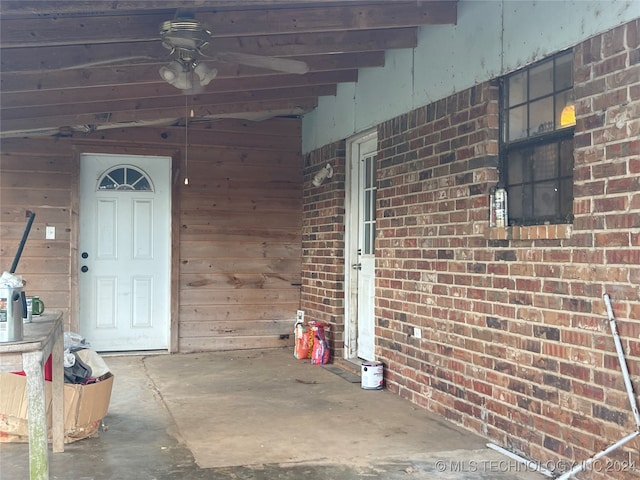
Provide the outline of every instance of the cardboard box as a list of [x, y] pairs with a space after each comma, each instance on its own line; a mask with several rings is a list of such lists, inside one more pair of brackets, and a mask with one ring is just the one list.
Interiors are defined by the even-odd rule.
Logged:
[[[102, 419], [106, 416], [109, 406], [114, 377], [110, 372], [106, 378], [99, 382], [87, 385], [71, 384], [64, 383], [64, 431], [65, 443], [71, 443], [93, 435], [98, 432]], [[24, 376], [7, 373], [2, 373], [0, 377], [0, 442], [28, 442], [28, 423], [26, 381]], [[49, 435], [51, 440], [51, 382], [45, 381], [45, 397]]]
[[[20, 437], [24, 437], [24, 441], [28, 440], [28, 404], [26, 388], [26, 377], [19, 375], [8, 373], [2, 373], [0, 376], [0, 441], [20, 441]], [[45, 393], [48, 430], [51, 426], [51, 416], [50, 412], [51, 402], [51, 382], [45, 382]]]

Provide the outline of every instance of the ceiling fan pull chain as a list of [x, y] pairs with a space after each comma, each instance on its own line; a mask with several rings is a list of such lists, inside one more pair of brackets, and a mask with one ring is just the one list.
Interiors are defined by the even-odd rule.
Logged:
[[188, 107], [188, 101], [189, 95], [185, 95], [185, 171], [184, 184], [189, 186], [188, 167], [188, 149], [189, 145], [188, 134], [188, 124], [189, 120]]

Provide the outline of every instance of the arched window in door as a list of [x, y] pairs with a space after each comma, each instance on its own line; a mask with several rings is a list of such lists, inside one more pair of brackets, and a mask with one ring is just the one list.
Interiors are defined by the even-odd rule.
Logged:
[[152, 183], [149, 177], [141, 170], [133, 166], [116, 166], [103, 175], [98, 184], [97, 190], [116, 190], [139, 191], [153, 191]]

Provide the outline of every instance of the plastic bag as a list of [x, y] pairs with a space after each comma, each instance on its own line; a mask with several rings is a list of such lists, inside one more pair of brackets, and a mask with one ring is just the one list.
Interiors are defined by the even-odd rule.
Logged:
[[70, 368], [74, 366], [76, 359], [75, 355], [73, 354], [68, 350], [68, 349], [64, 351], [64, 356], [63, 363], [65, 368]]
[[328, 325], [323, 323], [317, 323], [312, 325], [311, 329], [313, 333], [313, 345], [312, 350], [311, 363], [317, 365], [323, 365], [329, 363], [330, 355], [330, 349], [326, 337], [326, 329], [328, 329]]
[[298, 359], [305, 359], [310, 358], [311, 352], [312, 339], [312, 335], [310, 330], [308, 326], [301, 323], [297, 323], [295, 327], [295, 334], [294, 357]]
[[9, 287], [14, 288], [18, 288], [23, 286], [24, 284], [23, 280], [21, 276], [4, 271], [0, 277], [0, 285]]
[[64, 332], [64, 350], [74, 350], [80, 348], [86, 348], [90, 347], [90, 343], [83, 337], [79, 334], [74, 332]]

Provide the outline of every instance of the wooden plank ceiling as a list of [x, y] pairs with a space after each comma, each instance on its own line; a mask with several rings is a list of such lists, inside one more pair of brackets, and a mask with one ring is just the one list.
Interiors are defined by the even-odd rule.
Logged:
[[[385, 50], [416, 47], [418, 26], [456, 23], [456, 1], [212, 0], [170, 1], [158, 0], [113, 1], [109, 0], [77, 1], [1, 0], [0, 8], [0, 134], [3, 138], [42, 135], [78, 135], [98, 130], [149, 125], [181, 125], [189, 111], [190, 122], [224, 118], [260, 120], [277, 116], [301, 115], [315, 108], [319, 96], [334, 95], [340, 82], [357, 82], [359, 68], [384, 66]], [[169, 51], [161, 44], [159, 28], [162, 22], [175, 18], [178, 12], [192, 16], [212, 31], [212, 42], [202, 49], [209, 57], [222, 51], [299, 60], [308, 64], [308, 73], [293, 74], [217, 60], [205, 61], [207, 66], [218, 70], [217, 77], [199, 93], [188, 95], [161, 79], [158, 69], [169, 62]]]

